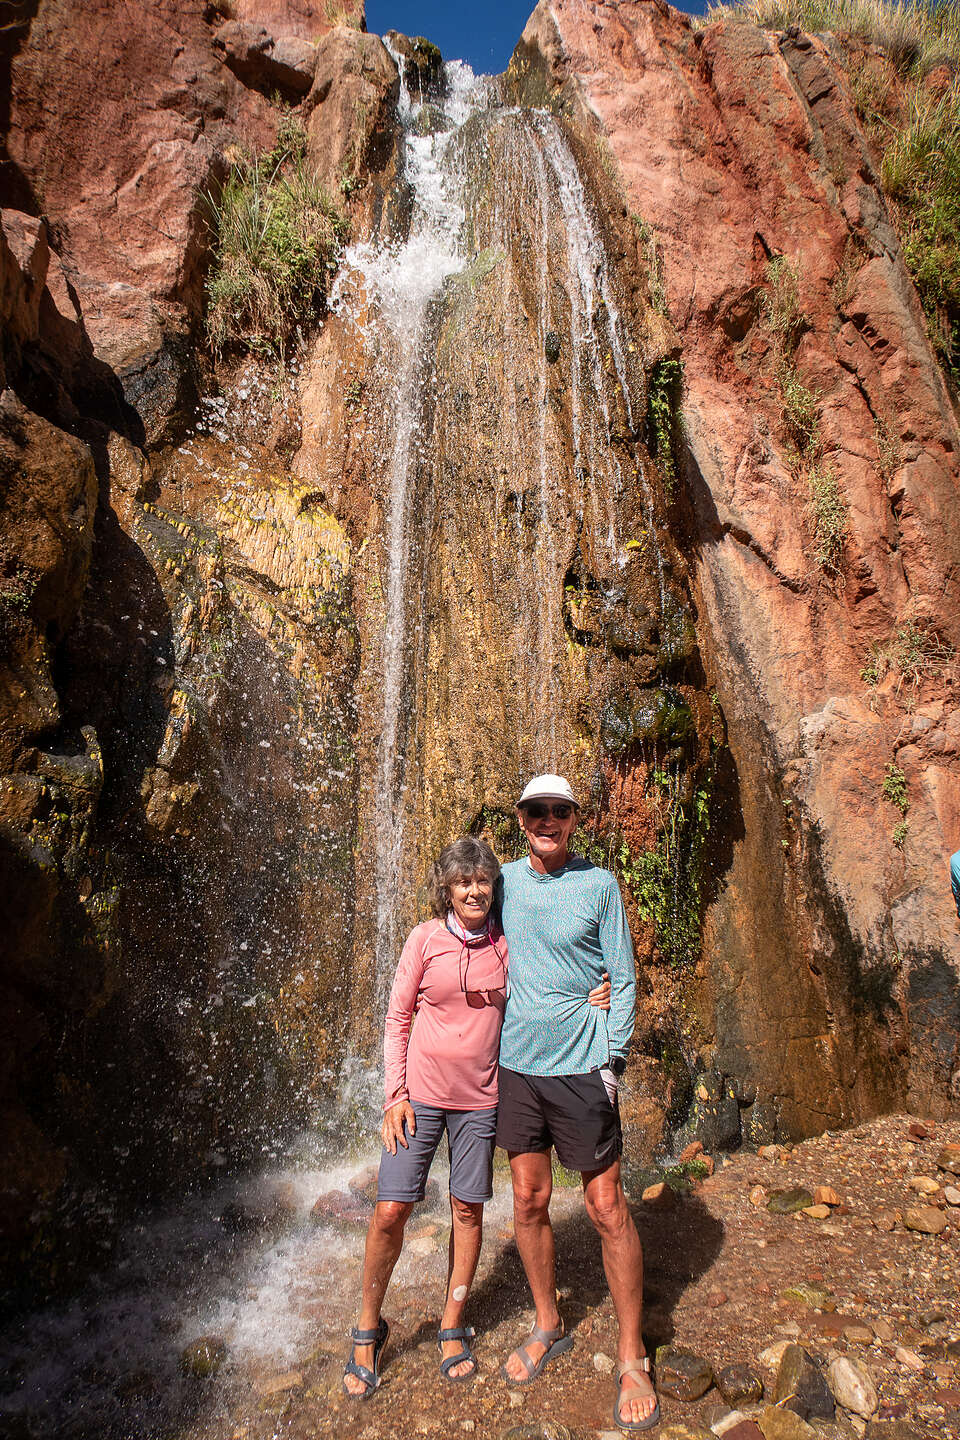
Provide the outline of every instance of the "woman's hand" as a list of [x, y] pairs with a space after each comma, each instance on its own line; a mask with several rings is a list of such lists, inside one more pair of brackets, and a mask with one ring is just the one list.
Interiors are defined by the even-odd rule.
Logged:
[[398, 1142], [403, 1148], [408, 1148], [408, 1141], [404, 1132], [405, 1125], [410, 1135], [415, 1135], [416, 1129], [415, 1112], [407, 1100], [395, 1103], [385, 1114], [381, 1132], [384, 1145], [391, 1155], [396, 1155]]
[[590, 991], [587, 998], [591, 1005], [606, 1011], [610, 1010], [611, 985], [608, 973], [603, 971], [603, 978], [600, 984]]

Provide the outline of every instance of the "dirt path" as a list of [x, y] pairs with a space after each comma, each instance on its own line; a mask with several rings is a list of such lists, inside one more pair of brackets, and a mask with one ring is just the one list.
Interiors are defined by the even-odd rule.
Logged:
[[[633, 1201], [647, 1261], [645, 1330], [649, 1347], [669, 1343], [697, 1351], [716, 1368], [738, 1361], [757, 1366], [760, 1352], [778, 1340], [794, 1339], [819, 1355], [848, 1354], [868, 1363], [881, 1401], [866, 1434], [901, 1440], [907, 1435], [960, 1440], [960, 1209], [945, 1204], [942, 1188], [952, 1180], [934, 1163], [944, 1143], [960, 1141], [960, 1124], [939, 1124], [925, 1140], [910, 1134], [911, 1117], [885, 1117], [851, 1132], [823, 1136], [768, 1159], [740, 1153], [665, 1211]], [[332, 1294], [329, 1272], [311, 1302], [317, 1326], [317, 1348], [284, 1373], [256, 1367], [233, 1371], [216, 1396], [199, 1396], [195, 1420], [179, 1433], [187, 1440], [261, 1440], [334, 1435], [369, 1440], [435, 1435], [496, 1439], [512, 1426], [557, 1421], [584, 1439], [612, 1429], [613, 1384], [607, 1363], [615, 1354], [615, 1332], [597, 1244], [575, 1191], [557, 1189], [553, 1203], [564, 1314], [576, 1347], [528, 1389], [509, 1388], [498, 1375], [499, 1363], [533, 1318], [509, 1224], [508, 1178], [500, 1172], [470, 1317], [478, 1332], [479, 1377], [471, 1385], [451, 1386], [439, 1376], [434, 1332], [445, 1267], [446, 1230], [432, 1219], [411, 1222], [408, 1245], [384, 1311], [392, 1325], [380, 1391], [366, 1404], [351, 1403], [342, 1393], [340, 1379], [357, 1283], [359, 1232]], [[772, 1214], [749, 1198], [756, 1184], [769, 1191], [801, 1184], [831, 1186], [842, 1203], [823, 1220]], [[913, 1233], [894, 1217], [890, 1232], [876, 1227], [924, 1200], [908, 1183], [910, 1177], [929, 1177], [942, 1187], [927, 1203], [940, 1206], [949, 1224], [939, 1236]], [[720, 1396], [715, 1387], [691, 1404], [662, 1397], [663, 1422], [715, 1423]], [[821, 1310], [782, 1292], [797, 1285], [832, 1294], [835, 1310]], [[864, 1427], [838, 1411], [838, 1420], [816, 1430], [825, 1437], [862, 1435]], [[880, 1333], [855, 1342], [842, 1333], [853, 1321]], [[773, 1372], [761, 1368], [771, 1397]], [[305, 1273], [299, 1281], [308, 1297], [311, 1279]]]

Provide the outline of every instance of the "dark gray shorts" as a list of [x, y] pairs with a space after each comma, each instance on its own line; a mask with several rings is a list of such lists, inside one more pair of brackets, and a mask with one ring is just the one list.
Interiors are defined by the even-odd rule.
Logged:
[[427, 1175], [442, 1136], [447, 1133], [450, 1161], [450, 1193], [456, 1198], [467, 1203], [483, 1203], [492, 1197], [493, 1156], [496, 1128], [497, 1108], [468, 1111], [448, 1110], [411, 1102], [416, 1119], [416, 1134], [407, 1133], [408, 1149], [398, 1144], [397, 1153], [392, 1156], [384, 1146], [379, 1169], [377, 1200], [414, 1203], [424, 1198]]
[[501, 1066], [499, 1070], [499, 1097], [497, 1143], [509, 1153], [547, 1152], [553, 1146], [561, 1163], [568, 1169], [591, 1172], [607, 1168], [621, 1155], [622, 1137], [618, 1105], [611, 1103], [598, 1070], [579, 1075], [543, 1076], [521, 1074]]

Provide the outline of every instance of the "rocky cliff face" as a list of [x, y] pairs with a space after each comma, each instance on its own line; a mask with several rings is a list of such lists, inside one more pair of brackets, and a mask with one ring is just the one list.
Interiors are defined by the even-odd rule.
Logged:
[[[684, 364], [685, 471], [700, 642], [729, 726], [741, 834], [708, 921], [705, 947], [718, 1069], [774, 1097], [787, 1127], [811, 1128], [904, 1101], [937, 1114], [957, 1105], [958, 943], [944, 866], [958, 834], [958, 716], [955, 684], [958, 436], [955, 411], [934, 358], [843, 75], [826, 39], [764, 32], [734, 19], [696, 31], [679, 15], [651, 2], [592, 6], [560, 0], [535, 10], [514, 60], [515, 72], [566, 98], [601, 155], [614, 168], [678, 335]], [[826, 473], [845, 519], [835, 555], [825, 558], [823, 504], [816, 498]], [[926, 650], [930, 662], [899, 668], [870, 664], [900, 646]]]
[[[509, 855], [512, 799], [531, 770], [565, 767], [592, 801], [581, 847], [619, 870], [644, 971], [629, 1121], [638, 1144], [685, 1124], [716, 1144], [817, 1131], [906, 1101], [937, 1114], [957, 1105], [957, 941], [944, 868], [960, 819], [954, 670], [957, 427], [848, 97], [826, 42], [724, 22], [699, 30], [655, 0], [538, 5], [506, 77], [506, 96], [443, 87], [423, 51], [427, 105], [412, 109], [397, 68], [420, 62], [403, 36], [384, 43], [302, 0], [218, 7], [167, 0], [129, 37], [121, 6], [101, 0], [79, 29], [60, 0], [31, 0], [6, 38], [11, 98], [3, 160], [0, 607], [5, 1062], [0, 1097], [11, 1160], [4, 1256], [38, 1255], [65, 1212], [96, 1240], [96, 1215], [71, 1197], [172, 1182], [254, 1155], [312, 1115], [345, 1054], [373, 1053], [381, 992], [431, 854], [456, 832], [485, 831]], [[240, 151], [266, 153], [294, 122], [309, 165], [350, 217], [353, 243], [337, 281], [336, 306], [278, 360], [210, 351], [201, 328], [212, 239], [203, 192], [216, 194]]]

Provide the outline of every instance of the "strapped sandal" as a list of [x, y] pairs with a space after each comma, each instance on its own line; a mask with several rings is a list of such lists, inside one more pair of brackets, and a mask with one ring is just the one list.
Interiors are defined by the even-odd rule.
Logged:
[[648, 1355], [617, 1364], [617, 1378], [618, 1392], [613, 1411], [614, 1424], [623, 1431], [636, 1432], [650, 1430], [660, 1424], [660, 1407], [655, 1395], [655, 1407], [651, 1414], [640, 1420], [633, 1421], [621, 1419], [623, 1377], [629, 1373], [645, 1373], [649, 1378], [651, 1371], [650, 1359]]
[[[453, 1384], [473, 1380], [478, 1372], [476, 1358], [468, 1342], [475, 1337], [475, 1331], [473, 1327], [438, 1329], [437, 1337], [438, 1349], [442, 1350], [442, 1342], [457, 1340], [462, 1341], [462, 1349], [459, 1353], [441, 1360], [440, 1369], [444, 1377]], [[450, 1374], [452, 1367], [465, 1362], [471, 1362], [474, 1368], [465, 1374], [455, 1376]]]
[[[381, 1317], [376, 1330], [360, 1330], [354, 1327], [349, 1333], [353, 1344], [350, 1357], [345, 1366], [343, 1384], [344, 1391], [353, 1400], [367, 1400], [380, 1385], [379, 1360], [385, 1346], [389, 1333], [389, 1324]], [[354, 1356], [357, 1344], [364, 1345], [373, 1344], [372, 1368], [359, 1364]], [[364, 1392], [355, 1395], [345, 1384], [347, 1375], [354, 1375], [362, 1381], [366, 1388]]]
[[[527, 1379], [517, 1379], [508, 1373], [505, 1365], [501, 1366], [501, 1374], [508, 1384], [515, 1386], [521, 1386], [533, 1383], [539, 1376], [546, 1365], [560, 1354], [572, 1348], [574, 1341], [573, 1336], [565, 1335], [561, 1324], [549, 1331], [535, 1325], [531, 1331], [528, 1339], [511, 1352], [519, 1357], [527, 1372]], [[538, 1361], [534, 1362], [527, 1348], [531, 1341], [541, 1343], [547, 1347]]]

